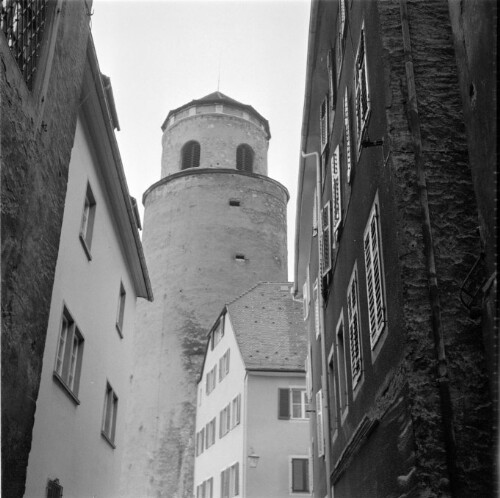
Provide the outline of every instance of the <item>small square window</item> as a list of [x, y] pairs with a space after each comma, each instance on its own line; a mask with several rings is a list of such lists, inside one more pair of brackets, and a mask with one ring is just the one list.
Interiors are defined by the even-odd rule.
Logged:
[[67, 309], [65, 308], [63, 312], [54, 368], [54, 373], [56, 377], [70, 393], [74, 399], [78, 402], [77, 398], [79, 385], [83, 351], [83, 346], [84, 340]]
[[240, 200], [236, 199], [230, 199], [229, 201], [229, 205], [233, 207], [239, 207], [241, 204]]
[[125, 307], [126, 293], [122, 282], [120, 285], [120, 291], [119, 296], [117, 313], [116, 322], [116, 328], [120, 336], [123, 337], [123, 327]]
[[235, 259], [238, 262], [245, 262], [246, 260], [245, 256], [242, 254], [236, 254]]
[[116, 394], [109, 383], [107, 383], [106, 388], [103, 413], [102, 429], [101, 433], [110, 444], [114, 447], [116, 424], [118, 402], [118, 398]]
[[85, 196], [80, 229], [80, 240], [83, 246], [89, 260], [91, 260], [91, 248], [94, 224], [96, 204], [95, 199], [89, 184], [88, 184]]

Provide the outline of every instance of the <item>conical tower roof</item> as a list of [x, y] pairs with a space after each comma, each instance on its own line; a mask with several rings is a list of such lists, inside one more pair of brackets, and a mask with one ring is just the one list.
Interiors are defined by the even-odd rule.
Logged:
[[268, 121], [250, 105], [244, 104], [218, 91], [215, 91], [199, 99], [195, 99], [169, 112], [162, 126], [163, 132], [170, 117], [187, 108], [197, 105], [205, 105], [224, 104], [239, 108], [255, 116], [264, 125], [268, 141], [271, 137], [270, 130]]

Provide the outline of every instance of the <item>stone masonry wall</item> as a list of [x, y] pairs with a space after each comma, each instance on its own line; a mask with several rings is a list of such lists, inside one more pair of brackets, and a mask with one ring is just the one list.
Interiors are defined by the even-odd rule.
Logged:
[[[126, 443], [121, 488], [121, 497], [192, 497], [194, 461], [193, 443], [197, 391], [196, 386], [205, 350], [207, 334], [225, 305], [260, 281], [286, 281], [287, 271], [286, 248], [286, 206], [288, 198], [286, 191], [280, 184], [267, 178], [226, 170], [193, 169], [170, 176], [154, 185], [145, 193], [145, 212], [143, 242], [155, 299], [152, 303], [138, 302], [134, 348], [134, 371], [131, 380], [132, 393], [127, 415]], [[240, 200], [240, 206], [230, 206], [230, 199]], [[244, 262], [235, 259], [237, 253], [245, 256]]]
[[[419, 2], [413, 1], [379, 1], [379, 16], [387, 87], [386, 106], [390, 152], [389, 164], [393, 173], [395, 200], [398, 210], [399, 247], [407, 341], [404, 365], [409, 386], [410, 410], [416, 445], [416, 471], [413, 476], [418, 484], [418, 496], [449, 496], [454, 488], [456, 496], [491, 496], [491, 469], [487, 450], [491, 442], [489, 401], [480, 331], [458, 299], [460, 286], [479, 248], [479, 235], [477, 229], [477, 209], [472, 189], [447, 1]], [[405, 26], [404, 4], [408, 6], [410, 53], [404, 51], [403, 30]], [[440, 332], [444, 337], [446, 360], [438, 363], [435, 345]], [[437, 286], [430, 286], [432, 279], [428, 269], [430, 250], [434, 250]], [[445, 420], [449, 419], [455, 435], [456, 452], [446, 439]], [[415, 81], [417, 114], [411, 100], [411, 72]], [[418, 176], [417, 165], [423, 167], [425, 183]], [[426, 209], [430, 218], [430, 227], [424, 222]], [[450, 400], [447, 407], [447, 386], [449, 386]]]
[[89, 30], [87, 9], [90, 3], [68, 1], [62, 4], [51, 74], [43, 111], [40, 116], [36, 94], [29, 92], [6, 43], [4, 35], [0, 34], [1, 157], [2, 234], [2, 494], [10, 498], [21, 497], [24, 493], [27, 466], [40, 379], [51, 295], [65, 199], [68, 168], [73, 141]]

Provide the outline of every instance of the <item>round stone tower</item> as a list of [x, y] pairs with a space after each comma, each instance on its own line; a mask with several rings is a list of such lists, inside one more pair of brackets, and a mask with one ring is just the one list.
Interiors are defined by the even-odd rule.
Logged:
[[224, 305], [260, 281], [287, 282], [286, 216], [287, 190], [279, 183], [267, 177], [267, 154], [270, 135], [268, 122], [253, 107], [239, 103], [219, 91], [170, 111], [163, 125], [161, 179], [146, 191], [143, 200], [145, 206], [143, 244], [154, 293], [154, 302], [139, 302], [137, 313], [134, 370], [131, 380], [132, 398], [127, 410], [127, 441], [125, 446], [121, 496], [146, 497], [191, 497], [194, 460], [194, 425], [196, 405], [196, 383], [201, 367], [208, 332]]

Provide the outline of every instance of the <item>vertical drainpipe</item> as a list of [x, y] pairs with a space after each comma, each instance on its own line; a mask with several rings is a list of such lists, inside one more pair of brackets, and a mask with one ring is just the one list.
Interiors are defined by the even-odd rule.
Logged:
[[321, 290], [321, 260], [322, 256], [320, 242], [322, 235], [321, 210], [321, 176], [319, 154], [316, 152], [307, 153], [301, 152], [303, 158], [314, 156], [316, 161], [316, 196], [318, 228], [317, 236], [318, 258], [318, 295], [319, 317], [319, 324], [321, 343], [321, 367], [322, 371], [321, 376], [322, 402], [323, 411], [322, 409], [323, 433], [325, 461], [325, 476], [327, 493], [327, 497], [331, 498], [330, 473], [331, 472], [330, 463], [331, 458], [330, 451], [330, 432], [328, 410], [328, 401], [327, 370], [325, 353], [324, 312], [323, 296]]
[[411, 43], [408, 19], [407, 0], [400, 0], [400, 10], [405, 60], [406, 79], [408, 92], [408, 114], [409, 126], [414, 148], [415, 160], [419, 198], [423, 220], [422, 225], [430, 297], [432, 328], [434, 340], [434, 346], [438, 362], [437, 381], [439, 388], [441, 408], [441, 416], [445, 442], [447, 466], [450, 482], [450, 489], [452, 496], [457, 496], [458, 488], [458, 479], [456, 465], [456, 444], [453, 419], [453, 410], [449, 386], [448, 371], [441, 317], [441, 309], [435, 259], [434, 245], [432, 235], [424, 162], [421, 134], [411, 48]]

